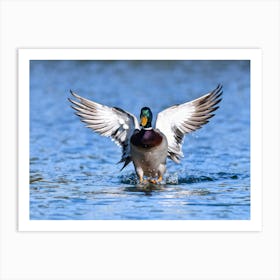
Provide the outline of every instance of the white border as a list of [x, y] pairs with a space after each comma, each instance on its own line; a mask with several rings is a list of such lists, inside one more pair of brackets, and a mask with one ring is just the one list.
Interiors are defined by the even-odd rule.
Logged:
[[[18, 168], [19, 172], [19, 186], [18, 227], [19, 231], [78, 231], [122, 231], [260, 231], [262, 226], [261, 221], [262, 206], [261, 202], [262, 162], [261, 154], [262, 148], [262, 129], [259, 127], [262, 122], [261, 104], [262, 98], [262, 93], [261, 50], [259, 49], [18, 49], [18, 79], [19, 112], [18, 116], [19, 130], [18, 148], [19, 154]], [[86, 221], [72, 221], [29, 220], [29, 61], [38, 59], [43, 60], [163, 60], [251, 60], [251, 96], [251, 219], [246, 221], [232, 220], [206, 221], [202, 220], [188, 221], [103, 221], [98, 221], [94, 220]]]

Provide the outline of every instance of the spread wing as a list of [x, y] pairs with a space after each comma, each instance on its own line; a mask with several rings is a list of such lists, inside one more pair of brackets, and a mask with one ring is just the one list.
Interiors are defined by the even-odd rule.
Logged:
[[208, 123], [209, 119], [214, 116], [213, 112], [218, 108], [217, 104], [221, 101], [222, 89], [222, 85], [218, 85], [216, 89], [207, 94], [206, 94], [199, 98], [189, 102], [178, 105], [175, 105], [164, 110], [159, 113], [157, 117], [156, 124], [156, 128], [160, 130], [167, 137], [168, 143], [168, 156], [175, 162], [179, 163], [180, 157], [183, 157], [182, 148], [183, 139], [185, 134], [189, 133], [198, 129], [204, 124]]
[[71, 94], [76, 98], [76, 100], [68, 99], [73, 104], [72, 108], [76, 110], [76, 114], [80, 117], [81, 121], [85, 123], [86, 127], [90, 128], [96, 132], [103, 136], [110, 137], [118, 145], [122, 147], [122, 157], [120, 161], [125, 163], [122, 169], [131, 161], [130, 149], [129, 140], [135, 129], [140, 128], [137, 119], [134, 115], [127, 112], [119, 108], [115, 107], [109, 107], [89, 100], [78, 95], [70, 90]]

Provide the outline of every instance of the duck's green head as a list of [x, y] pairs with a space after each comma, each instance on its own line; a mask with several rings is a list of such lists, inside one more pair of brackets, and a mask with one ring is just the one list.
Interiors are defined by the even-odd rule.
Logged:
[[151, 111], [150, 108], [146, 107], [144, 107], [141, 109], [140, 120], [140, 124], [143, 128], [147, 128], [151, 127], [152, 119], [153, 116]]

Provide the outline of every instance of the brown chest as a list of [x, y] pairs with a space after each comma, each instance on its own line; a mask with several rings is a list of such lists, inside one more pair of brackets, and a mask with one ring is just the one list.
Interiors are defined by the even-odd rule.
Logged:
[[136, 130], [132, 136], [130, 141], [132, 145], [143, 148], [152, 148], [160, 145], [162, 141], [163, 137], [157, 132], [154, 130], [153, 129], [149, 130], [141, 129], [143, 130]]

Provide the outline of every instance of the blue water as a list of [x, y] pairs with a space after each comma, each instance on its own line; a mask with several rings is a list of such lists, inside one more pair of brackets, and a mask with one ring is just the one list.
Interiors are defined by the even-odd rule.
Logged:
[[[38, 220], [109, 220], [122, 219], [235, 220], [250, 219], [250, 65], [248, 61], [37, 61], [30, 62], [30, 218]], [[121, 159], [121, 149], [108, 138], [102, 137], [85, 128], [73, 111], [68, 100], [70, 88], [80, 95], [106, 105], [120, 107], [138, 116], [141, 107], [148, 106], [153, 110], [154, 116], [164, 108], [194, 99], [215, 88], [218, 83], [222, 83], [224, 92], [220, 107], [207, 125], [186, 137], [183, 147], [184, 157], [179, 165], [169, 160], [163, 185], [142, 187], [138, 185], [132, 163], [120, 173], [121, 165], [115, 164]]]

